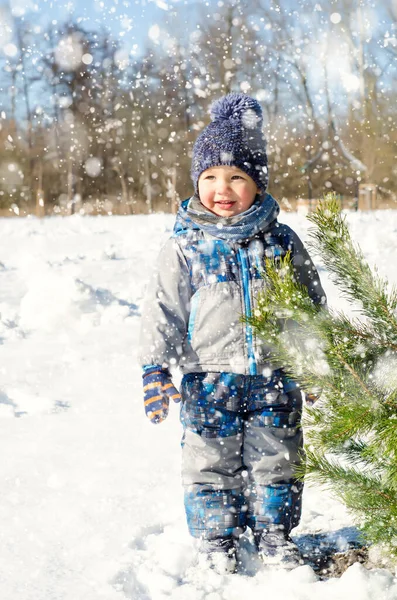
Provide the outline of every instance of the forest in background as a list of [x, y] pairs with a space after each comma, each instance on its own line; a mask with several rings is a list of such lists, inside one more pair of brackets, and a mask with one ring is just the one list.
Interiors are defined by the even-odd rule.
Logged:
[[105, 25], [95, 30], [76, 19], [42, 28], [32, 20], [2, 15], [0, 61], [0, 210], [2, 215], [87, 213], [124, 214], [173, 210], [180, 200], [191, 195], [190, 167], [192, 143], [209, 120], [209, 106], [218, 97], [232, 91], [243, 91], [257, 98], [263, 108], [270, 169], [269, 191], [288, 209], [298, 198], [315, 199], [332, 190], [352, 204], [361, 183], [376, 184], [380, 206], [397, 206], [397, 147], [396, 116], [397, 1], [343, 0], [325, 3], [308, 0], [275, 2], [267, 0], [203, 2], [194, 23], [187, 17], [188, 6], [175, 5], [162, 23], [153, 24], [148, 31], [146, 47], [139, 49], [112, 37]]

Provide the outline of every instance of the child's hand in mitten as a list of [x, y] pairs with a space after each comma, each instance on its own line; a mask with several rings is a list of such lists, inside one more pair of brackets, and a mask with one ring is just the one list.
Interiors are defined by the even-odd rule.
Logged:
[[146, 414], [153, 424], [160, 423], [165, 420], [168, 415], [170, 398], [176, 402], [180, 402], [181, 396], [177, 389], [173, 385], [169, 371], [159, 366], [149, 366], [144, 368], [143, 380], [144, 402], [145, 410]]

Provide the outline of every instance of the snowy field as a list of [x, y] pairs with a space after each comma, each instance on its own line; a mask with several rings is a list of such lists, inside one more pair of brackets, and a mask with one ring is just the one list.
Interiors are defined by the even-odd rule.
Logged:
[[[140, 371], [136, 363], [137, 341], [142, 297], [153, 260], [173, 224], [171, 215], [122, 217], [84, 217], [0, 220], [0, 447], [1, 454], [0, 539], [0, 600], [119, 600], [125, 598], [136, 600], [235, 600], [243, 598], [293, 600], [397, 600], [397, 577], [385, 569], [368, 570], [356, 563], [340, 577], [321, 581], [308, 564], [286, 574], [261, 568], [250, 555], [249, 539], [242, 554], [248, 574], [221, 576], [191, 567], [193, 553], [185, 523], [179, 474], [181, 429], [175, 404], [166, 423], [155, 427], [144, 417]], [[397, 283], [397, 211], [348, 215], [353, 237], [359, 242], [371, 264], [377, 264], [380, 273]], [[292, 534], [297, 541], [306, 533], [329, 532], [343, 551], [353, 523], [342, 506], [323, 491], [306, 488], [302, 524]], [[283, 214], [280, 220], [289, 223], [305, 240], [308, 223], [302, 215]], [[346, 307], [319, 266], [331, 306]]]

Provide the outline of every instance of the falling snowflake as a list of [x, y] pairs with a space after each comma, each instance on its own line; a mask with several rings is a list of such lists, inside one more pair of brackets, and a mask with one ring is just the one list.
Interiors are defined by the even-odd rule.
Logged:
[[81, 63], [84, 52], [81, 37], [77, 34], [72, 34], [61, 39], [58, 44], [55, 50], [55, 60], [59, 67], [67, 71], [74, 71]]
[[86, 160], [85, 164], [85, 168], [86, 172], [89, 176], [93, 178], [97, 177], [100, 173], [102, 168], [102, 162], [99, 158], [93, 157], [91, 157]]

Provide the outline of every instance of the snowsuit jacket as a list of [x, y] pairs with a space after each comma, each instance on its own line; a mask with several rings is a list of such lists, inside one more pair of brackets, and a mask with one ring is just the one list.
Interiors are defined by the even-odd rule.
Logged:
[[[160, 252], [155, 272], [148, 286], [142, 315], [140, 361], [142, 365], [157, 364], [166, 366], [178, 365], [183, 373], [196, 372], [227, 372], [251, 375], [261, 374], [264, 368], [274, 369], [281, 366], [272, 363], [270, 346], [256, 336], [251, 326], [241, 321], [242, 316], [250, 316], [255, 308], [257, 293], [266, 287], [266, 278], [262, 277], [265, 257], [283, 256], [289, 250], [291, 254], [295, 275], [298, 281], [307, 287], [308, 292], [314, 303], [325, 303], [325, 294], [321, 286], [317, 270], [303, 244], [295, 232], [287, 225], [279, 223], [273, 212], [269, 222], [265, 219], [256, 235], [237, 241], [222, 238], [222, 228], [216, 236], [209, 234], [188, 216], [188, 199], [180, 205], [173, 233]], [[278, 209], [276, 201], [266, 194], [267, 199], [273, 200]]]

